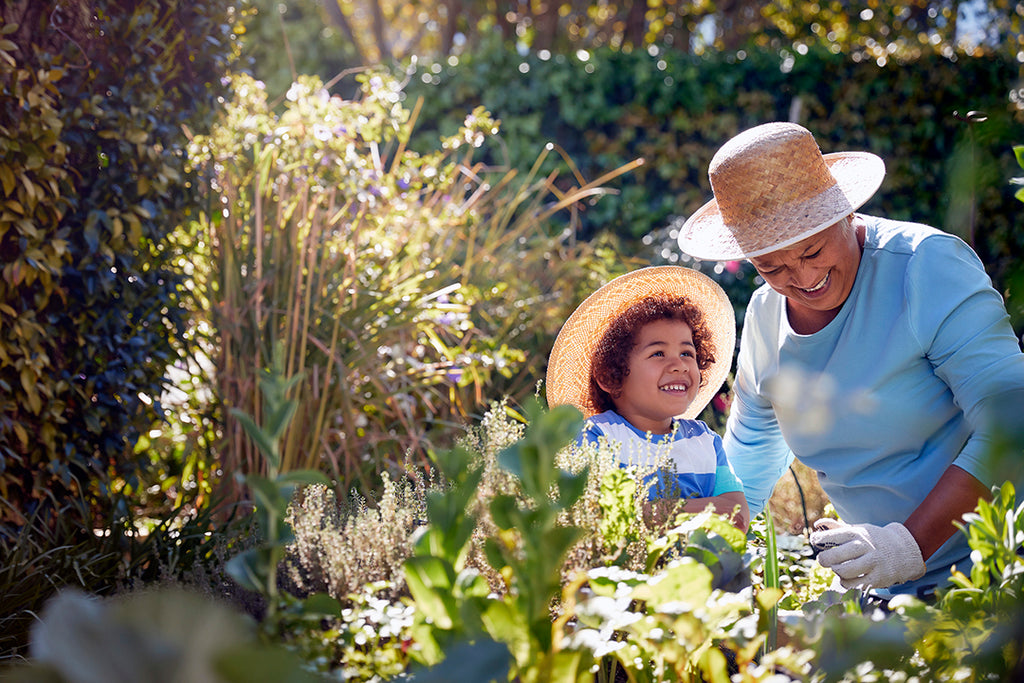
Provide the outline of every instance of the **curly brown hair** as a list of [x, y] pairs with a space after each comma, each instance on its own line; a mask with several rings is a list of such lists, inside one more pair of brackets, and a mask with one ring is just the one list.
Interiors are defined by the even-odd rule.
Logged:
[[615, 409], [611, 394], [600, 387], [596, 378], [617, 393], [628, 373], [629, 355], [635, 345], [638, 331], [646, 324], [660, 320], [675, 320], [684, 322], [691, 328], [698, 368], [701, 372], [701, 386], [705, 385], [704, 370], [714, 363], [711, 334], [700, 309], [684, 296], [655, 295], [646, 297], [632, 305], [612, 321], [594, 350], [592, 358], [590, 382], [590, 402], [597, 413]]

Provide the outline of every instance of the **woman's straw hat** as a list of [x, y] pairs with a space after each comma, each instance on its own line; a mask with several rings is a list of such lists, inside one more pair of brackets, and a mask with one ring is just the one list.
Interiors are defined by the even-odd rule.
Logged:
[[723, 384], [731, 366], [734, 351], [736, 322], [733, 308], [726, 294], [716, 282], [698, 271], [678, 266], [660, 266], [640, 269], [615, 278], [591, 294], [564, 323], [553, 346], [549, 359], [546, 380], [547, 401], [550, 406], [569, 404], [576, 406], [588, 418], [597, 412], [590, 399], [591, 362], [594, 351], [612, 321], [636, 302], [653, 295], [684, 296], [701, 311], [710, 334], [714, 363], [702, 372], [703, 385], [682, 417], [689, 419], [697, 417]]
[[725, 143], [714, 156], [708, 169], [714, 198], [689, 217], [680, 230], [678, 242], [683, 252], [697, 258], [712, 260], [737, 260], [754, 257], [790, 246], [836, 223], [866, 202], [880, 186], [885, 173], [884, 161], [876, 155], [865, 152], [843, 152], [823, 155], [810, 132], [799, 125], [788, 123], [768, 123], [746, 130]]

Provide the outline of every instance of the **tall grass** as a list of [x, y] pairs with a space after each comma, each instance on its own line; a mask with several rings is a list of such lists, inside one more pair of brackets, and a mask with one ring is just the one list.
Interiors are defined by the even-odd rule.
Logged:
[[[479, 109], [468, 116], [462, 131], [443, 141], [442, 150], [421, 155], [405, 147], [416, 115], [402, 107], [400, 85], [384, 75], [361, 75], [362, 99], [350, 101], [329, 94], [316, 78], [300, 77], [279, 114], [270, 108], [260, 83], [239, 75], [224, 122], [210, 136], [193, 139], [193, 151], [212, 178], [209, 212], [196, 218], [194, 277], [205, 307], [199, 321], [215, 331], [216, 392], [225, 406], [262, 419], [256, 380], [275, 346], [285, 349], [284, 374], [302, 377], [290, 396], [300, 407], [281, 444], [281, 470], [322, 469], [347, 487], [374, 490], [378, 471], [402, 461], [407, 453], [423, 454], [499, 393], [532, 393], [553, 334], [591, 281], [583, 274], [595, 263], [594, 246], [571, 244], [573, 210], [606, 191], [601, 185], [633, 167], [625, 166], [589, 184], [577, 175], [569, 180], [537, 171], [552, 149], [543, 150], [533, 171], [520, 177], [473, 162], [474, 151], [498, 130], [498, 122]], [[263, 464], [236, 421], [224, 424], [222, 460], [224, 472], [260, 472]]]

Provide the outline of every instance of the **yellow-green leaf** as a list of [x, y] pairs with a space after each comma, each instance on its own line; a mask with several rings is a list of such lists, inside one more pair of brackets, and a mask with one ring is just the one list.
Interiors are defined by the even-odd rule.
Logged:
[[28, 448], [28, 434], [24, 427], [20, 424], [14, 421], [13, 425], [16, 435], [23, 448]]
[[15, 176], [9, 167], [3, 164], [0, 168], [0, 184], [2, 184], [5, 195], [10, 196], [13, 191], [15, 184]]

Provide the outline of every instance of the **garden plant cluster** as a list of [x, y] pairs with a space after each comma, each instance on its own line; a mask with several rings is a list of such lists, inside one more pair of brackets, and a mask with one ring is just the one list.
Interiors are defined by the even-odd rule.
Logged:
[[[12, 681], [595, 681], [855, 681], [1016, 680], [1024, 676], [1024, 506], [1009, 483], [963, 521], [974, 552], [971, 574], [955, 573], [933, 603], [900, 598], [886, 615], [862, 608], [859, 591], [836, 592], [797, 529], [768, 509], [744, 535], [720, 516], [680, 512], [666, 527], [648, 528], [639, 514], [647, 472], [620, 467], [611, 445], [575, 445], [582, 418], [572, 407], [543, 407], [539, 382], [554, 334], [578, 302], [600, 284], [649, 260], [645, 247], [659, 248], [654, 226], [680, 207], [642, 199], [636, 177], [667, 197], [683, 167], [651, 163], [675, 136], [723, 136], [703, 115], [677, 116], [669, 132], [651, 124], [670, 104], [654, 91], [662, 70], [636, 82], [651, 96], [646, 109], [563, 102], [565, 121], [595, 131], [575, 148], [551, 142], [528, 147], [535, 111], [503, 121], [484, 103], [426, 89], [387, 69], [361, 70], [347, 99], [315, 76], [299, 76], [279, 99], [237, 61], [240, 14], [228, 3], [139, 1], [129, 11], [113, 2], [95, 3], [102, 32], [84, 31], [74, 16], [38, 15], [39, 27], [0, 23], [0, 645], [1, 676]], [[1019, 239], [1004, 219], [984, 237], [1012, 295], [1015, 267], [1003, 254]], [[739, 302], [755, 283], [748, 267], [733, 263], [714, 274]], [[656, 138], [635, 143], [607, 136], [632, 116]], [[1011, 434], [992, 446], [992, 458], [1019, 457], [1024, 438]], [[595, 232], [595, 222], [622, 223], [604, 210], [645, 226], [646, 242], [625, 228]], [[746, 92], [747, 116], [766, 116], [780, 103]], [[438, 109], [449, 95], [461, 111], [453, 129], [427, 128], [449, 120]], [[702, 417], [716, 428], [725, 411], [723, 394]], [[614, 91], [615, 71], [600, 66], [601, 91]], [[675, 163], [695, 165], [701, 153], [676, 149]], [[799, 91], [813, 112], [830, 96]], [[1001, 194], [988, 192], [977, 206], [1001, 206]], [[515, 163], [496, 155], [513, 139]], [[566, 85], [568, 72], [555, 69], [549, 81]]]

